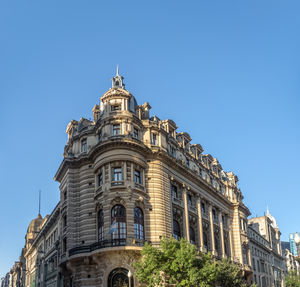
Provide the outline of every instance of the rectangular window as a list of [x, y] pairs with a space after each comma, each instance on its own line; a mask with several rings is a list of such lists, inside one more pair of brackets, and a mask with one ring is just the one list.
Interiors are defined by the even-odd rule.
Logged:
[[63, 228], [66, 228], [67, 224], [67, 215], [64, 215], [63, 218]]
[[67, 198], [67, 191], [64, 191], [63, 198], [64, 196], [64, 202]]
[[154, 145], [158, 145], [158, 135], [155, 133], [151, 133], [151, 144]]
[[63, 253], [66, 253], [67, 249], [67, 238], [65, 238], [67, 237], [63, 238]]
[[174, 198], [178, 198], [178, 195], [177, 186], [173, 185], [171, 185], [171, 189], [172, 197]]
[[191, 194], [187, 194], [187, 202], [189, 206], [193, 206], [193, 199]]
[[142, 175], [141, 171], [137, 170], [135, 170], [134, 173], [134, 179], [135, 183], [142, 184]]
[[214, 222], [215, 221], [217, 221], [216, 210], [214, 209], [212, 209], [212, 214]]
[[98, 186], [102, 186], [103, 182], [103, 176], [102, 172], [98, 174]]
[[176, 157], [176, 152], [174, 147], [170, 146], [170, 154], [172, 157]]
[[139, 138], [139, 130], [136, 128], [134, 128], [133, 133], [133, 137], [137, 139]]
[[119, 104], [115, 105], [112, 105], [111, 107], [111, 111], [117, 111], [121, 110], [121, 105]]
[[81, 142], [81, 152], [86, 152], [87, 150], [87, 139], [83, 139]]
[[206, 212], [205, 203], [203, 202], [201, 202], [201, 210], [202, 214], [206, 214]]
[[116, 124], [114, 125], [113, 126], [113, 131], [112, 129], [113, 136], [120, 135], [121, 133], [121, 128], [120, 124]]
[[119, 182], [123, 180], [122, 168], [120, 167], [116, 167], [112, 169], [112, 181], [117, 182]]

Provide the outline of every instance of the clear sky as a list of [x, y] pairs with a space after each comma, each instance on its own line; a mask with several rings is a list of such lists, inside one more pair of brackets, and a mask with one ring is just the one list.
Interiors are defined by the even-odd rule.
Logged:
[[4, 275], [19, 257], [28, 225], [38, 212], [38, 190], [42, 189], [42, 215], [50, 213], [59, 200], [59, 185], [52, 179], [62, 160], [63, 149], [67, 139], [65, 132], [67, 124], [73, 119], [92, 118], [91, 108], [99, 102], [99, 98], [111, 85], [110, 78], [115, 74], [116, 64], [120, 65], [120, 72], [125, 78], [126, 88], [134, 94], [139, 104], [149, 101], [152, 107], [151, 113], [162, 119], [171, 118], [178, 124], [178, 132], [185, 131], [209, 153], [218, 158], [224, 169], [238, 174], [246, 203], [254, 216], [263, 215], [268, 205], [282, 232], [282, 240], [287, 240], [290, 232], [300, 231], [299, 221], [299, 162], [300, 156], [299, 101], [300, 85], [300, 1], [250, 0], [142, 1], [101, 1], [97, 0], [73, 1], [18, 1], [2, 0], [0, 4], [0, 125], [1, 129], [0, 168], [1, 205], [0, 210], [0, 276]]

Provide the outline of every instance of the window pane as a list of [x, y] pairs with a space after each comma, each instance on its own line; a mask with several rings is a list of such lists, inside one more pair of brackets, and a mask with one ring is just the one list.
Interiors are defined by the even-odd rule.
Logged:
[[134, 230], [135, 238], [138, 239], [143, 240], [144, 238], [144, 221], [143, 212], [140, 208], [136, 207], [135, 209], [134, 207]]

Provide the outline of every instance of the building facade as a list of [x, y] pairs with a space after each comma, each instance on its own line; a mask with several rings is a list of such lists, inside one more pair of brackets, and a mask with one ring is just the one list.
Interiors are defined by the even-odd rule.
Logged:
[[73, 120], [67, 126], [68, 139], [64, 149], [64, 156], [54, 179], [60, 183], [60, 201], [51, 214], [43, 219], [40, 215], [30, 223], [27, 233], [24, 254], [26, 269], [26, 287], [43, 286], [51, 287], [104, 286], [139, 286], [133, 265], [146, 241], [156, 246], [163, 237], [185, 238], [203, 252], [210, 252], [217, 258], [229, 258], [240, 265], [245, 278], [250, 284], [252, 277], [252, 261], [247, 217], [251, 214], [244, 204], [242, 193], [238, 186], [238, 177], [232, 172], [225, 172], [218, 160], [209, 154], [204, 154], [201, 145], [192, 143], [190, 135], [186, 132], [178, 132], [176, 123], [170, 119], [162, 120], [155, 116], [150, 116], [151, 105], [147, 102], [139, 106], [134, 96], [126, 89], [122, 78], [118, 72], [112, 79], [112, 88], [102, 95], [99, 103], [92, 108], [93, 120], [81, 119], [79, 121]]

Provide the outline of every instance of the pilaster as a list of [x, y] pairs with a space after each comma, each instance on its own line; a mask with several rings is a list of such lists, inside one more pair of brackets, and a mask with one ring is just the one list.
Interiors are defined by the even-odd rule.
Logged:
[[184, 212], [183, 216], [184, 218], [184, 235], [186, 238], [188, 242], [190, 242], [189, 225], [189, 216], [188, 212], [187, 197], [187, 192], [185, 186], [183, 188], [183, 194], [184, 208]]
[[199, 247], [200, 251], [203, 251], [203, 234], [202, 219], [201, 202], [201, 200], [200, 195], [197, 199], [198, 218], [199, 234]]
[[219, 224], [220, 228], [221, 244], [221, 254], [222, 258], [223, 258], [227, 257], [225, 255], [224, 238], [223, 222], [222, 219], [222, 213], [220, 210], [219, 215]]
[[209, 203], [209, 212], [210, 228], [211, 240], [212, 254], [215, 255], [216, 255], [215, 249], [215, 245], [214, 230], [214, 225], [212, 211], [212, 205], [210, 201]]

